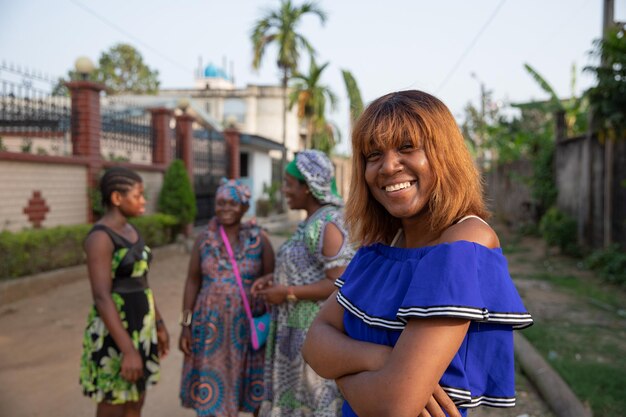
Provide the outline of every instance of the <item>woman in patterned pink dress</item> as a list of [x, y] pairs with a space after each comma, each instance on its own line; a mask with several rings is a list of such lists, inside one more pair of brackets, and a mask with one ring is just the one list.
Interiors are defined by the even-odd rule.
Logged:
[[265, 303], [250, 296], [250, 286], [255, 279], [274, 270], [274, 254], [267, 235], [252, 222], [240, 222], [249, 206], [250, 189], [238, 180], [224, 180], [216, 193], [216, 215], [196, 240], [190, 261], [183, 299], [182, 330], [178, 345], [185, 355], [182, 374], [180, 396], [183, 407], [194, 408], [198, 416], [225, 417], [237, 417], [239, 411], [255, 412], [265, 394], [263, 381], [264, 349], [255, 352], [251, 346], [249, 324], [229, 257], [219, 232], [220, 225], [224, 228], [235, 256], [242, 281], [255, 314], [263, 311]]

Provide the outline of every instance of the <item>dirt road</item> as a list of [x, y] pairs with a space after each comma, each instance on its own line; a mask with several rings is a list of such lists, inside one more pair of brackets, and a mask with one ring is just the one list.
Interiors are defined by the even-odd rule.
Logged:
[[[78, 381], [78, 374], [82, 337], [88, 309], [91, 304], [90, 291], [84, 267], [69, 268], [66, 273], [78, 275], [73, 282], [49, 290], [44, 293], [5, 305], [0, 306], [0, 417], [62, 417], [94, 415], [94, 403], [82, 396]], [[171, 353], [162, 363], [162, 381], [148, 392], [144, 415], [150, 417], [195, 416], [192, 411], [181, 408], [177, 397], [182, 356], [176, 347], [179, 331], [178, 318], [188, 258], [182, 247], [170, 246], [155, 251], [155, 260], [151, 269], [150, 281], [159, 307], [164, 317], [171, 336]], [[522, 377], [518, 384], [518, 407], [507, 410], [492, 410], [487, 408], [469, 412], [472, 417], [532, 417], [545, 417], [550, 415], [545, 405], [530, 385]], [[273, 237], [273, 243], [277, 248], [282, 239]]]

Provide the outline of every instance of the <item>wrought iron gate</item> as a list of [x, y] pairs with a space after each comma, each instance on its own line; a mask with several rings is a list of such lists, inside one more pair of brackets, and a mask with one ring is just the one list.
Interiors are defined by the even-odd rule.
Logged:
[[210, 218], [214, 215], [215, 193], [221, 178], [226, 176], [227, 170], [227, 164], [226, 145], [223, 134], [213, 130], [204, 129], [200, 130], [194, 130], [193, 137], [193, 150], [194, 164], [193, 168], [194, 176], [194, 189], [196, 200], [197, 211], [195, 225], [206, 224]]

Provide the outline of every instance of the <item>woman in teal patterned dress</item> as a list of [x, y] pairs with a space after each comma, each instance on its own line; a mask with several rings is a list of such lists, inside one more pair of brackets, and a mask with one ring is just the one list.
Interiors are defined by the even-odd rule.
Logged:
[[267, 398], [261, 406], [259, 417], [340, 417], [343, 400], [334, 381], [321, 378], [304, 362], [300, 351], [309, 327], [320, 308], [322, 302], [333, 292], [335, 279], [339, 277], [349, 262], [353, 254], [344, 224], [341, 199], [334, 190], [333, 167], [331, 162], [321, 151], [307, 150], [297, 154], [294, 160], [287, 166], [283, 190], [290, 208], [306, 210], [307, 217], [298, 227], [295, 233], [280, 248], [277, 257], [275, 274], [262, 278], [253, 285], [254, 292], [263, 295], [269, 303], [274, 305], [273, 319], [268, 340], [265, 378]]
[[274, 253], [266, 233], [252, 221], [240, 221], [249, 207], [251, 194], [247, 185], [238, 180], [223, 180], [216, 193], [215, 217], [211, 219], [206, 229], [200, 233], [195, 243], [190, 260], [183, 298], [182, 330], [179, 342], [180, 349], [185, 354], [182, 373], [180, 395], [181, 402], [184, 407], [194, 409], [199, 417], [237, 417], [240, 411], [255, 412], [264, 396], [263, 372], [264, 366], [264, 348], [256, 351], [251, 347], [250, 330], [243, 302], [228, 253], [221, 236], [220, 227], [224, 230], [234, 253], [243, 286], [254, 314], [262, 313], [265, 309], [263, 301], [250, 297], [250, 288], [254, 280], [260, 276], [272, 272], [274, 268]]
[[93, 227], [86, 238], [84, 245], [94, 304], [89, 313], [87, 327], [84, 334], [80, 371], [80, 381], [84, 394], [97, 402], [97, 417], [122, 416], [139, 416], [144, 402], [146, 387], [157, 382], [159, 378], [159, 359], [165, 356], [169, 349], [169, 336], [155, 303], [153, 294], [147, 283], [147, 273], [152, 254], [138, 232], [126, 219], [143, 214], [145, 202], [141, 177], [133, 171], [119, 167], [108, 169], [102, 178], [100, 188], [106, 213]]

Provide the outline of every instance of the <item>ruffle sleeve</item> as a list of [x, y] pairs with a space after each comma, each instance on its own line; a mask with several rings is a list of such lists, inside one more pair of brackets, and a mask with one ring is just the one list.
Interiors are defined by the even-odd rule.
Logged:
[[411, 261], [415, 267], [406, 294], [399, 307], [397, 317], [404, 322], [409, 318], [442, 317], [458, 317], [480, 322], [499, 324], [509, 324], [517, 330], [532, 325], [532, 318], [526, 310], [520, 297], [509, 275], [507, 263], [500, 249], [490, 249], [475, 243], [463, 241], [435, 246], [419, 260]]

